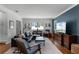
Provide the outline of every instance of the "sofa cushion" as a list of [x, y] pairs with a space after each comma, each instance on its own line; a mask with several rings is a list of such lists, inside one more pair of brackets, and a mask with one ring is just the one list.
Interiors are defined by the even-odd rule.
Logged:
[[38, 46], [35, 46], [29, 49], [27, 49], [28, 54], [33, 54], [37, 52], [38, 48]]
[[29, 43], [25, 40], [21, 38], [18, 38], [17, 40], [24, 43], [25, 47], [28, 48], [29, 48]]

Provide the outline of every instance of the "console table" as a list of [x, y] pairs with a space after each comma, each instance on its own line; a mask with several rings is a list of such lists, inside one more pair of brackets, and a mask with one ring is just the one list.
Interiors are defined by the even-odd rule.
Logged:
[[59, 44], [65, 47], [70, 50], [71, 50], [71, 44], [75, 42], [75, 36], [73, 35], [59, 34], [55, 33], [53, 35], [53, 40], [57, 42]]
[[70, 50], [71, 50], [71, 44], [74, 43], [75, 36], [73, 35], [65, 35], [63, 36], [64, 42], [64, 46]]
[[63, 35], [61, 34], [54, 33], [53, 36], [53, 40], [57, 42], [58, 44], [63, 45]]

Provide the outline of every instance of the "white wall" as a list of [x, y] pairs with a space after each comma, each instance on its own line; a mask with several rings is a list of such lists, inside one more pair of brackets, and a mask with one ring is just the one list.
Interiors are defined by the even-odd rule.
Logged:
[[[4, 22], [3, 23], [3, 25], [0, 24], [0, 28], [2, 27], [4, 29], [0, 29], [0, 32], [4, 33], [2, 34], [0, 34], [0, 41], [5, 41], [10, 42], [12, 37], [15, 35], [16, 35], [16, 20], [17, 20], [21, 21], [21, 25], [22, 25], [22, 23], [21, 18], [15, 13], [6, 8], [1, 5], [0, 6], [0, 12], [4, 13], [3, 14], [3, 15], [2, 19], [0, 16], [0, 23]], [[9, 28], [9, 20], [15, 21], [14, 22], [14, 28], [12, 29]], [[21, 26], [21, 27], [22, 27], [23, 26]]]
[[[28, 23], [33, 24], [31, 23], [36, 21], [40, 24], [39, 25], [45, 26], [46, 24], [50, 24], [51, 25], [50, 30], [52, 33], [52, 18], [23, 18], [22, 21], [24, 26], [25, 22], [27, 26]], [[29, 31], [28, 27], [26, 27], [26, 31]]]

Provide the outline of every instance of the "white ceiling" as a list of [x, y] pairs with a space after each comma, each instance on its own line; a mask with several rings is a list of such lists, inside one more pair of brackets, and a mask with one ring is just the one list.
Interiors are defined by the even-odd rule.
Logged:
[[17, 9], [19, 11], [17, 13], [22, 17], [27, 18], [25, 17], [30, 18], [54, 18], [69, 8], [73, 6], [73, 4], [3, 4], [3, 6], [15, 12], [16, 12]]

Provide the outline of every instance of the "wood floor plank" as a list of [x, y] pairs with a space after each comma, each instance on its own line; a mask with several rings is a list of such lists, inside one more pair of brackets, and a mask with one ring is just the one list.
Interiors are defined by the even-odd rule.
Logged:
[[6, 51], [10, 48], [10, 44], [0, 44], [0, 54], [4, 53]]

